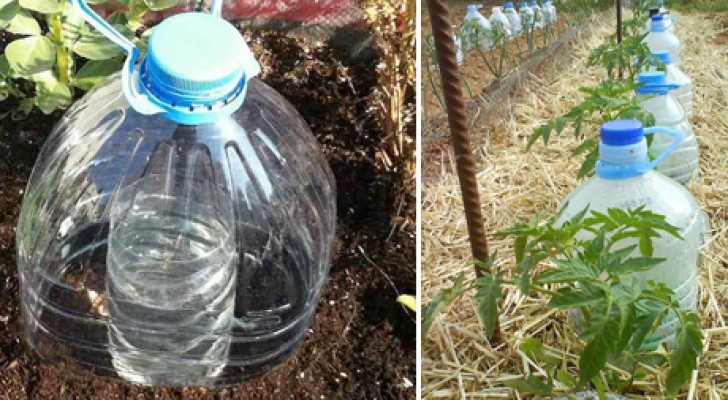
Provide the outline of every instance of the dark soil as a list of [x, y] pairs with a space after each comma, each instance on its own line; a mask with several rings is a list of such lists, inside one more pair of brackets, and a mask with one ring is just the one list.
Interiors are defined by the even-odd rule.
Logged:
[[[14, 234], [23, 193], [36, 157], [45, 138], [61, 114], [45, 116], [34, 113], [24, 121], [0, 120], [0, 372], [0, 399], [172, 399], [310, 399], [336, 398], [357, 399], [395, 399], [414, 398], [416, 381], [415, 354], [415, 317], [394, 301], [399, 293], [415, 293], [415, 242], [413, 228], [400, 229], [397, 221], [414, 220], [415, 190], [411, 177], [385, 171], [375, 163], [375, 154], [384, 134], [368, 112], [367, 97], [377, 83], [374, 58], [359, 58], [353, 66], [349, 55], [312, 41], [288, 38], [277, 34], [264, 34], [252, 39], [253, 49], [264, 67], [263, 79], [295, 105], [306, 119], [322, 145], [336, 177], [338, 188], [337, 248], [332, 269], [311, 329], [299, 351], [279, 368], [261, 377], [224, 389], [191, 388], [177, 389], [164, 388], [150, 389], [102, 379], [87, 380], [69, 379], [62, 367], [42, 363], [25, 347], [19, 303], [19, 284], [16, 271]], [[10, 100], [0, 104], [0, 112], [12, 107]]]

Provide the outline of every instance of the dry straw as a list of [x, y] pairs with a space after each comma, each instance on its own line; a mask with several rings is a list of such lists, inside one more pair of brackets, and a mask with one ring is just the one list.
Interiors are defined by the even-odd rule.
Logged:
[[[575, 177], [581, 161], [568, 156], [578, 143], [570, 136], [557, 137], [548, 148], [537, 144], [531, 152], [524, 151], [528, 136], [540, 124], [562, 113], [581, 99], [578, 87], [596, 84], [601, 77], [584, 66], [587, 53], [610, 35], [613, 15], [602, 15], [600, 23], [592, 25], [593, 34], [583, 36], [570, 50], [554, 58], [551, 64], [529, 76], [518, 97], [506, 97], [504, 112], [472, 131], [480, 143], [478, 154], [480, 166], [479, 181], [488, 231], [492, 232], [526, 220], [537, 212], [554, 212], [563, 198], [580, 183]], [[727, 36], [728, 16], [679, 15], [678, 33], [683, 43], [681, 68], [693, 78], [695, 89], [693, 125], [700, 143], [702, 179], [690, 188], [711, 220], [711, 236], [704, 248], [704, 261], [700, 271], [699, 307], [705, 333], [704, 354], [699, 361], [699, 366], [680, 398], [717, 400], [728, 398], [728, 223], [728, 75], [724, 70], [728, 62]], [[505, 344], [493, 349], [486, 339], [472, 299], [466, 296], [457, 302], [435, 322], [423, 345], [423, 395], [428, 398], [529, 398], [506, 387], [503, 382], [530, 372], [541, 373], [538, 365], [517, 349], [522, 338], [537, 337], [554, 351], [573, 361], [581, 346], [562, 312], [549, 311], [543, 298], [536, 295], [525, 297], [514, 289], [508, 289], [503, 295], [501, 320]], [[444, 173], [439, 180], [423, 187], [423, 293], [425, 302], [440, 289], [448, 286], [459, 272], [471, 274], [472, 266], [456, 176]], [[634, 383], [632, 398], [663, 399], [661, 372]], [[512, 254], [508, 242], [492, 239], [492, 246], [507, 260]], [[442, 161], [424, 159], [424, 163]]]

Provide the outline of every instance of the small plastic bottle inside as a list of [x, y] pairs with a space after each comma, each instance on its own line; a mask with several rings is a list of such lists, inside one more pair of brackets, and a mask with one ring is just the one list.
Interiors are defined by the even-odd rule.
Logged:
[[[674, 84], [680, 86], [669, 93], [676, 98], [687, 113], [688, 117], [692, 116], [693, 104], [693, 84], [691, 78], [683, 72], [680, 69], [677, 65], [671, 63], [670, 55], [668, 51], [660, 51], [652, 53], [666, 66], [666, 79], [668, 84]], [[653, 70], [657, 69], [653, 66]]]
[[[699, 146], [687, 114], [680, 104], [670, 93], [679, 86], [667, 82], [665, 73], [660, 71], [649, 71], [641, 73], [638, 77], [638, 81], [641, 85], [637, 90], [638, 94], [646, 96], [641, 104], [645, 109], [653, 113], [657, 125], [669, 127], [680, 132], [683, 138], [680, 146], [665, 159], [657, 168], [660, 172], [685, 185], [700, 177], [699, 163]], [[650, 153], [654, 155], [662, 153], [673, 140], [669, 136], [659, 133], [654, 135], [650, 148]]]
[[650, 32], [647, 35], [644, 40], [651, 52], [664, 51], [669, 51], [672, 63], [679, 66], [680, 62], [680, 58], [681, 44], [679, 40], [669, 29], [671, 22], [664, 15], [656, 15], [651, 18]]
[[[609, 208], [632, 209], [643, 206], [650, 211], [665, 216], [667, 222], [678, 228], [682, 240], [668, 234], [653, 239], [653, 257], [666, 259], [652, 270], [633, 274], [644, 288], [650, 280], [666, 285], [674, 291], [681, 307], [688, 310], [695, 310], [697, 305], [698, 283], [697, 279], [699, 263], [700, 247], [707, 228], [705, 215], [692, 195], [681, 185], [654, 170], [677, 146], [681, 140], [681, 133], [665, 127], [656, 127], [644, 129], [638, 121], [622, 120], [605, 123], [602, 127], [596, 175], [571, 192], [561, 204], [565, 209], [560, 221], [565, 221], [585, 209], [605, 213]], [[673, 343], [677, 322], [676, 315], [669, 315], [653, 334], [646, 339], [645, 348], [654, 348], [660, 343]], [[652, 162], [648, 156], [645, 134], [659, 133], [671, 135], [672, 144]], [[589, 234], [583, 233], [582, 239], [587, 239]], [[632, 244], [624, 242], [624, 248]], [[633, 256], [639, 257], [638, 249]]]
[[505, 2], [504, 5], [504, 13], [508, 20], [513, 36], [520, 36], [522, 29], [522, 22], [518, 12], [516, 11], [512, 2]]
[[492, 27], [490, 21], [486, 18], [478, 11], [483, 6], [475, 5], [467, 5], [467, 13], [464, 19], [461, 31], [463, 40], [468, 51], [477, 48], [484, 50], [490, 49], [493, 44], [490, 38]]

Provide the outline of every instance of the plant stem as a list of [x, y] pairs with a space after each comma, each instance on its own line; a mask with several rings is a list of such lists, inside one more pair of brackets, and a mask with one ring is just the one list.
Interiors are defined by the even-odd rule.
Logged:
[[[64, 43], [64, 36], [61, 18], [61, 13], [50, 15], [49, 20], [50, 32], [57, 45], [56, 48], [56, 57], [59, 81], [68, 87], [70, 84], [70, 80], [69, 73], [71, 60]], [[65, 0], [61, 0], [61, 8], [65, 7]]]
[[431, 65], [428, 65], [427, 70], [427, 74], [429, 82], [438, 101], [440, 105], [443, 110], [447, 110], [446, 109], [443, 98], [442, 97], [438, 91], [435, 83], [430, 69]]

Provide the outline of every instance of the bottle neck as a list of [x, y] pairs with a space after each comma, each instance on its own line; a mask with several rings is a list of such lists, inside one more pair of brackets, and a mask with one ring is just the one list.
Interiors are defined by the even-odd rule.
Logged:
[[599, 147], [599, 160], [596, 166], [596, 175], [604, 179], [617, 180], [631, 178], [645, 174], [650, 169], [646, 167], [649, 163], [648, 148], [646, 139], [642, 138], [640, 142], [628, 145], [610, 145], [600, 142]]

